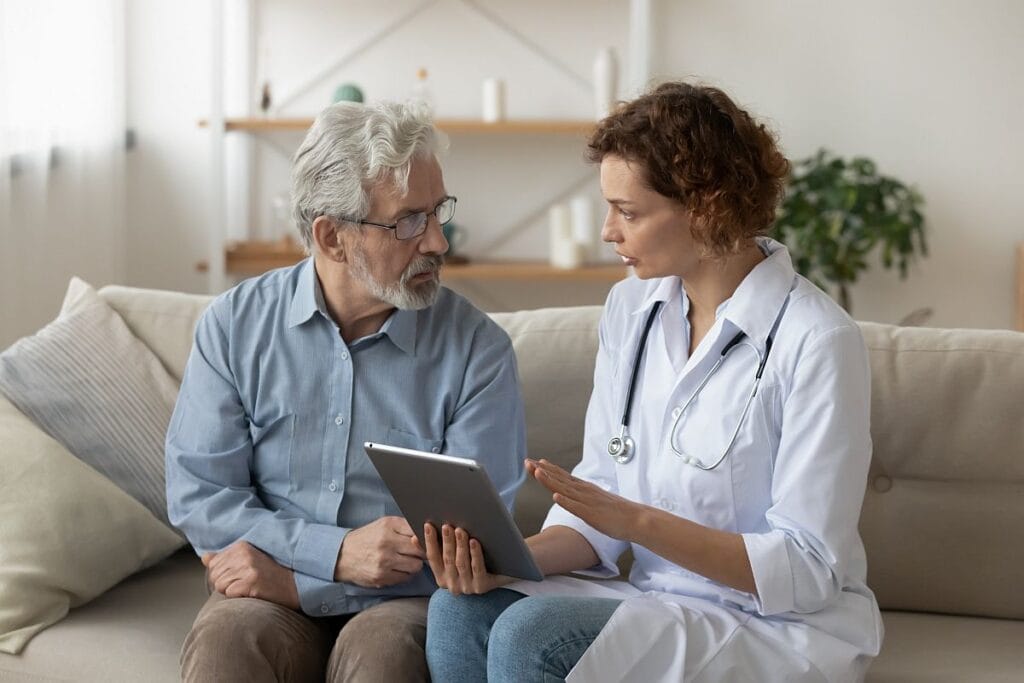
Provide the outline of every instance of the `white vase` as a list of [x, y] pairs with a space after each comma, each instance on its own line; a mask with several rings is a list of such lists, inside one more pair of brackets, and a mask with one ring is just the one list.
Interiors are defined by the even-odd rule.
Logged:
[[505, 118], [505, 90], [504, 83], [501, 79], [493, 78], [488, 78], [483, 81], [482, 94], [482, 117], [483, 121], [491, 123], [503, 121]]
[[571, 220], [569, 207], [563, 204], [558, 204], [551, 207], [549, 211], [549, 260], [553, 267], [563, 269], [574, 269], [581, 265], [582, 258], [581, 249], [573, 238]]
[[598, 243], [598, 235], [591, 198], [585, 194], [581, 194], [572, 198], [570, 202], [570, 209], [573, 239], [580, 249], [584, 262], [590, 262], [596, 255]]
[[593, 82], [595, 102], [595, 109], [598, 121], [608, 115], [616, 99], [618, 80], [618, 65], [614, 48], [606, 47], [598, 51], [593, 66]]

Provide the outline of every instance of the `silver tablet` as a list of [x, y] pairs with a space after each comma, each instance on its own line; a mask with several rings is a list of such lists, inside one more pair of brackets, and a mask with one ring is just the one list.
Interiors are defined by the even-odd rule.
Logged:
[[439, 531], [444, 522], [463, 529], [480, 542], [488, 572], [539, 582], [543, 577], [512, 517], [484, 469], [473, 460], [366, 442], [363, 447], [419, 540], [424, 543], [423, 526], [429, 520]]

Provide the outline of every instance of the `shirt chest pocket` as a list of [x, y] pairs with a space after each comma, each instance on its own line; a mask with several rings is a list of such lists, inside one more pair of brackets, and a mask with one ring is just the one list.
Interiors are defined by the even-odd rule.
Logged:
[[253, 445], [253, 455], [252, 478], [261, 490], [277, 496], [286, 496], [290, 489], [293, 441], [295, 436], [295, 423], [296, 419], [294, 414], [284, 414], [266, 420], [262, 425], [254, 421], [250, 422], [250, 434]]

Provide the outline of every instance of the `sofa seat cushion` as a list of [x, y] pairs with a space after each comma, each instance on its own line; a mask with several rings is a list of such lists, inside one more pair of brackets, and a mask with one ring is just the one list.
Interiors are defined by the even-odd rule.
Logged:
[[207, 598], [204, 567], [194, 553], [186, 548], [156, 566], [132, 576], [89, 604], [71, 611], [65, 619], [37, 635], [18, 656], [0, 653], [0, 681], [137, 681], [178, 683], [179, 679], [179, 657], [180, 647], [197, 613]]
[[974, 683], [991, 682], [1020, 682], [1024, 671], [1024, 621], [966, 617], [894, 611], [883, 611], [885, 634], [882, 652], [872, 665], [866, 679], [869, 683], [910, 682], [916, 681], [934, 683], [970, 681]]

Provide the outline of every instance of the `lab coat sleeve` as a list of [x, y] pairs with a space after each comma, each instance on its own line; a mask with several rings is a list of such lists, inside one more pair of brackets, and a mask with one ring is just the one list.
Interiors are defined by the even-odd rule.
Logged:
[[858, 328], [851, 325], [830, 330], [811, 340], [796, 363], [791, 384], [782, 399], [782, 425], [771, 490], [772, 502], [765, 516], [771, 531], [743, 535], [757, 590], [758, 611], [765, 616], [789, 612], [810, 613], [822, 610], [835, 600], [844, 582], [849, 549], [859, 542], [857, 530], [871, 455], [870, 424], [870, 370], [865, 346]]
[[[593, 483], [610, 492], [618, 494], [618, 485], [614, 459], [607, 455], [606, 447], [607, 441], [620, 423], [621, 415], [616, 415], [615, 387], [621, 385], [613, 376], [615, 357], [608, 344], [608, 331], [609, 305], [602, 316], [599, 326], [599, 345], [594, 374], [594, 385], [585, 420], [584, 446], [582, 459], [572, 472], [574, 476]], [[560, 506], [553, 505], [544, 523], [543, 528], [558, 525], [569, 527], [583, 535], [593, 548], [600, 562], [592, 568], [575, 573], [602, 578], [617, 577], [620, 573], [616, 563], [621, 554], [628, 548], [628, 543], [606, 536]]]

